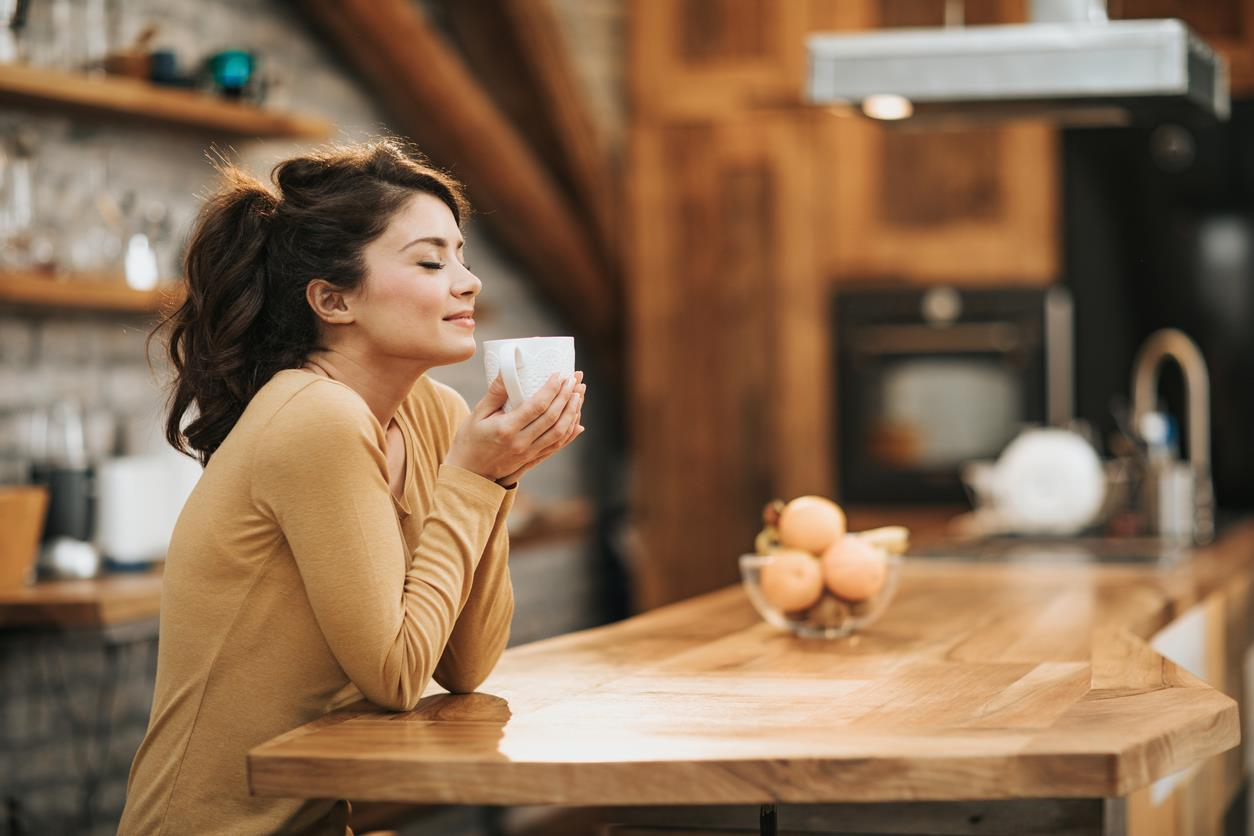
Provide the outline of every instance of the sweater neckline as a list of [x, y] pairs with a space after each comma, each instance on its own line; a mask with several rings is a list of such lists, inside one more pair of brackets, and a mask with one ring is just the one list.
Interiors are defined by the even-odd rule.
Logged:
[[413, 442], [411, 429], [402, 409], [397, 410], [394, 417], [402, 437], [405, 450], [405, 469], [402, 496], [398, 497], [392, 491], [389, 484], [388, 493], [397, 509], [402, 515], [407, 516], [412, 515], [412, 491], [415, 480], [415, 446]]

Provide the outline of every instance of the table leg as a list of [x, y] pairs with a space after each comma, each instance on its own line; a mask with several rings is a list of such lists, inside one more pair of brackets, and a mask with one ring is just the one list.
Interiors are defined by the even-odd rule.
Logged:
[[773, 804], [761, 805], [759, 817], [759, 828], [760, 836], [776, 836], [777, 832], [776, 815], [775, 807]]

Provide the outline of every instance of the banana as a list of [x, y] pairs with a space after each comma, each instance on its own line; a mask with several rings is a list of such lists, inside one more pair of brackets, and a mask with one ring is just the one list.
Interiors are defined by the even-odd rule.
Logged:
[[757, 535], [754, 542], [755, 552], [760, 555], [770, 554], [780, 547], [780, 543], [777, 530], [772, 526], [765, 526]]
[[857, 536], [877, 547], [882, 549], [890, 555], [899, 555], [904, 554], [908, 547], [910, 534], [909, 529], [903, 526], [887, 526], [856, 533]]

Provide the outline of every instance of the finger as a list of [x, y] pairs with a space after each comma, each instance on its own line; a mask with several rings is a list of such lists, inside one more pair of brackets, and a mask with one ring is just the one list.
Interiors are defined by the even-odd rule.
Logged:
[[542, 416], [560, 393], [565, 384], [563, 378], [558, 373], [554, 373], [548, 378], [543, 386], [511, 413], [511, 423], [515, 431], [521, 430]]
[[518, 434], [519, 440], [529, 447], [535, 447], [538, 439], [553, 428], [560, 420], [575, 398], [573, 390], [575, 384], [571, 378], [567, 378], [562, 384], [557, 396], [553, 398], [546, 410], [524, 427]]
[[561, 447], [571, 442], [577, 434], [577, 430], [581, 427], [582, 409], [582, 397], [580, 404], [570, 428], [567, 434], [562, 440]]
[[579, 434], [584, 430], [583, 426], [581, 423], [581, 415], [576, 417], [575, 422], [568, 437], [565, 441], [565, 444], [569, 444]]
[[552, 456], [575, 440], [580, 435], [586, 430], [582, 425], [577, 425], [573, 427], [568, 435], [560, 441], [551, 445], [545, 449], [534, 459], [528, 464], [528, 468], [532, 467]]
[[493, 414], [503, 407], [509, 397], [505, 386], [502, 373], [499, 375], [491, 382], [485, 395], [477, 404], [473, 412], [480, 420]]
[[543, 450], [556, 443], [560, 446], [561, 442], [568, 433], [571, 427], [577, 425], [583, 398], [572, 392], [557, 420], [543, 433], [537, 437], [532, 444], [533, 449]]

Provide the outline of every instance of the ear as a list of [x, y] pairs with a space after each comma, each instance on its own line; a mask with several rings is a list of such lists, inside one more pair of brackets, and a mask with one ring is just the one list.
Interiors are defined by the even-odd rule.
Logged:
[[306, 298], [309, 305], [319, 319], [328, 324], [349, 324], [355, 321], [346, 293], [341, 288], [321, 278], [311, 280], [306, 286]]

